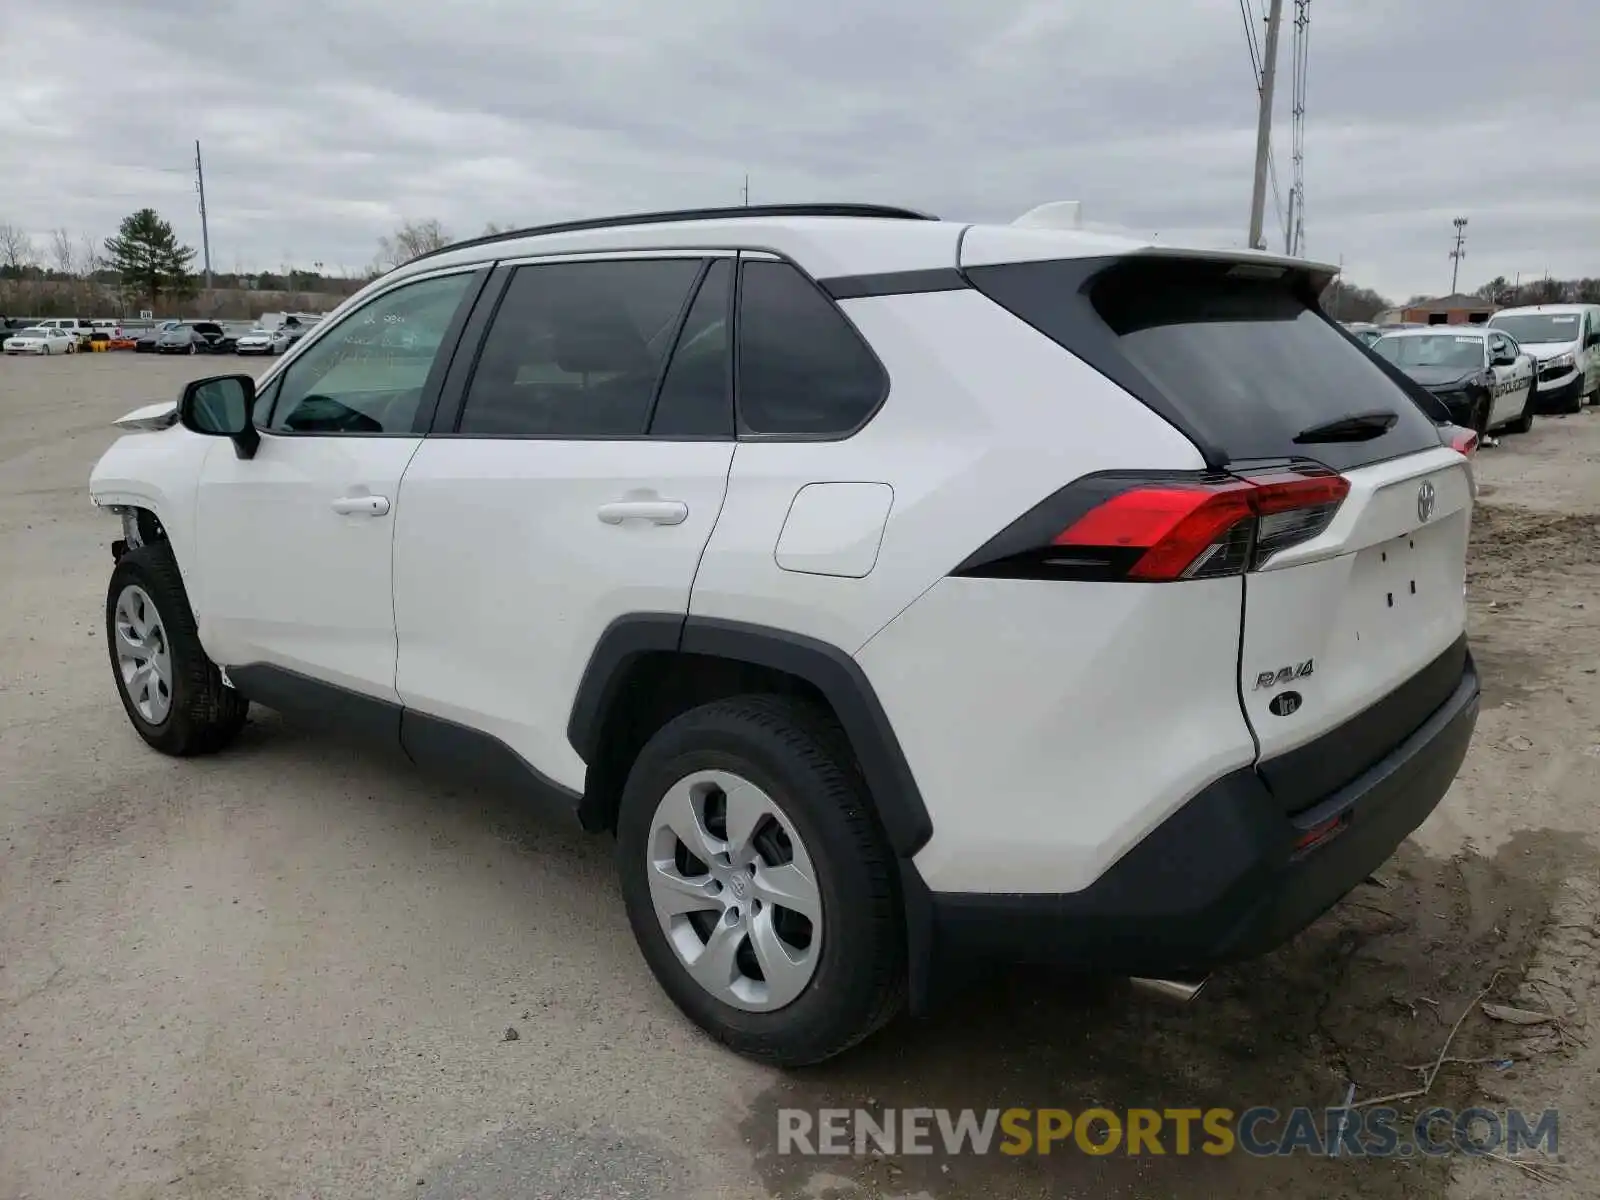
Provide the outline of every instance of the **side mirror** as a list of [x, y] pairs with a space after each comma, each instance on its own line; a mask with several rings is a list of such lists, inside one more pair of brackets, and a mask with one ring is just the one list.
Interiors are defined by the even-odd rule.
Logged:
[[215, 377], [194, 381], [186, 386], [178, 406], [179, 418], [182, 425], [193, 432], [208, 436], [228, 437], [233, 440], [237, 456], [242, 459], [253, 458], [261, 442], [251, 417], [255, 399], [255, 382], [253, 377], [241, 374]]

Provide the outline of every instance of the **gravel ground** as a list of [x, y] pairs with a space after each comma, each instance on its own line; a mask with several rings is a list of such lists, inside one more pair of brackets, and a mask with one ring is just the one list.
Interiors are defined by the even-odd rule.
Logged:
[[[175, 762], [149, 752], [130, 730], [111, 689], [101, 626], [113, 523], [87, 505], [86, 474], [113, 435], [110, 419], [233, 362], [102, 355], [0, 362], [0, 1048], [0, 1200], [276, 1197], [936, 1197], [1252, 1195], [1479, 1197], [1598, 1195], [1600, 1044], [1584, 1036], [1600, 877], [1600, 676], [1599, 414], [1553, 419], [1478, 456], [1483, 491], [1470, 574], [1472, 634], [1489, 690], [1477, 737], [1457, 787], [1379, 878], [1277, 955], [1225, 975], [1185, 1010], [1134, 999], [1122, 987], [1021, 970], [988, 977], [925, 1022], [902, 1022], [840, 1062], [790, 1076], [758, 1068], [707, 1044], [672, 1011], [634, 950], [613, 882], [609, 843], [560, 832], [507, 801], [486, 800], [257, 711], [237, 749], [209, 761]], [[1487, 987], [1487, 999], [1560, 1014], [1560, 1025], [1508, 1026], [1471, 1009], [1451, 1043], [1450, 1058], [1514, 1057], [1512, 1069], [1450, 1062], [1417, 1104], [1558, 1106], [1565, 1159], [1544, 1183], [1501, 1161], [1089, 1157], [841, 1160], [818, 1165], [774, 1154], [778, 1107], [1320, 1105], [1414, 1088], [1458, 1019]]]

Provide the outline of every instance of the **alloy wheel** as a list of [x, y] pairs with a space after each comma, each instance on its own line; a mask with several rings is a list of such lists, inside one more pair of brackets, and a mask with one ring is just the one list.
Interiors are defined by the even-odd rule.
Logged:
[[824, 926], [821, 896], [813, 863], [791, 820], [771, 795], [750, 781], [726, 771], [705, 770], [683, 777], [666, 792], [653, 814], [645, 864], [653, 906], [666, 939], [688, 974], [717, 1000], [744, 1011], [763, 1012], [780, 1009], [800, 996], [814, 975], [821, 954]]
[[114, 632], [119, 678], [131, 702], [142, 718], [152, 725], [160, 725], [170, 713], [172, 702], [172, 667], [169, 641], [158, 611], [147, 592], [137, 585], [128, 585], [119, 595], [115, 609]]

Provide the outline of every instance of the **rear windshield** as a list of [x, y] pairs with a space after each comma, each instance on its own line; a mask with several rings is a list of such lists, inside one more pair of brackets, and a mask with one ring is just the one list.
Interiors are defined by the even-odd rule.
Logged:
[[[1314, 459], [1342, 470], [1439, 446], [1438, 430], [1397, 378], [1314, 308], [1292, 277], [1235, 278], [1228, 263], [1146, 257], [1099, 264], [1087, 271], [1084, 262], [1034, 263], [972, 269], [974, 283], [997, 301], [1095, 366], [1182, 430], [1218, 463], [1294, 457]], [[1386, 433], [1360, 441], [1295, 440], [1340, 418], [1375, 412], [1394, 413], [1396, 420]], [[1059, 286], [1050, 286], [1050, 271], [1060, 272]]]

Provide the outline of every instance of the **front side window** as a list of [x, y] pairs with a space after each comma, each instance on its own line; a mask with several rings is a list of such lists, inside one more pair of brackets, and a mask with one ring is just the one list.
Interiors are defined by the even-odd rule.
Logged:
[[318, 434], [393, 434], [414, 432], [425, 385], [450, 325], [474, 277], [471, 271], [408, 283], [383, 294], [349, 315], [286, 368], [268, 429], [276, 432]]
[[783, 261], [747, 260], [741, 268], [738, 335], [738, 405], [742, 433], [841, 436], [859, 428], [879, 406], [888, 388], [884, 370], [856, 331], [827, 297], [794, 267]]
[[661, 258], [536, 264], [519, 267], [508, 284], [485, 340], [466, 394], [458, 432], [477, 436], [628, 437], [644, 434], [658, 380], [702, 260]]

